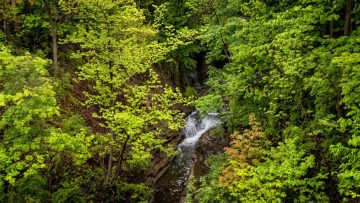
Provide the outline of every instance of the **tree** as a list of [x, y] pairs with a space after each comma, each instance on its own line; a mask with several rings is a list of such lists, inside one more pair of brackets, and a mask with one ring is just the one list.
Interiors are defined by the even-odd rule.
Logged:
[[[237, 191], [230, 187], [227, 191], [234, 191], [234, 195], [247, 198], [254, 197], [252, 193], [254, 188], [273, 191], [271, 184], [279, 184], [274, 192], [274, 198], [278, 196], [281, 201], [304, 200], [305, 196], [310, 197], [305, 201], [327, 201], [334, 202], [358, 197], [358, 188], [350, 181], [357, 182], [357, 175], [358, 162], [349, 160], [357, 160], [357, 127], [353, 124], [358, 122], [356, 115], [357, 97], [349, 92], [356, 92], [357, 71], [351, 67], [356, 67], [358, 52], [358, 24], [357, 1], [320, 1], [316, 0], [306, 1], [251, 1], [231, 0], [224, 4], [219, 2], [215, 8], [220, 17], [219, 24], [216, 18], [210, 18], [207, 13], [203, 18], [211, 22], [203, 31], [203, 42], [213, 49], [208, 58], [213, 58], [212, 53], [221, 49], [213, 45], [220, 45], [220, 37], [214, 37], [222, 29], [223, 36], [228, 45], [230, 60], [225, 66], [212, 69], [208, 84], [212, 86], [210, 98], [221, 97], [227, 109], [225, 116], [226, 124], [230, 133], [248, 125], [247, 118], [251, 113], [255, 113], [263, 128], [267, 140], [273, 144], [266, 151], [263, 162], [249, 171], [232, 172], [241, 180]], [[287, 162], [292, 163], [294, 170], [272, 176], [269, 167], [284, 169]], [[251, 185], [251, 181], [260, 181], [263, 186]], [[245, 173], [250, 175], [243, 180], [239, 177]], [[248, 193], [244, 192], [240, 185], [247, 186]], [[264, 176], [273, 177], [273, 180], [262, 180]], [[309, 187], [318, 193], [308, 194]], [[235, 165], [228, 170], [238, 170], [239, 166]], [[200, 99], [201, 106], [207, 106]], [[350, 151], [353, 156], [346, 156]], [[284, 180], [281, 185], [277, 180]]]
[[[343, 73], [341, 77], [342, 94], [343, 98], [341, 102], [345, 105], [345, 109], [347, 113], [346, 117], [339, 120], [340, 130], [346, 133], [348, 137], [344, 143], [338, 143], [335, 145], [331, 146], [331, 152], [341, 160], [340, 169], [338, 174], [339, 182], [339, 191], [344, 197], [343, 201], [347, 201], [351, 199], [356, 199], [360, 197], [359, 179], [360, 175], [359, 170], [360, 165], [359, 158], [360, 154], [359, 145], [360, 147], [359, 138], [359, 105], [360, 99], [357, 93], [359, 90], [359, 79], [360, 75], [359, 70], [359, 55], [358, 45], [350, 43], [348, 48], [354, 53], [345, 52], [341, 54], [341, 56], [333, 58], [332, 63], [335, 65], [343, 68]], [[354, 39], [358, 37], [358, 35], [349, 38]]]
[[50, 25], [50, 30], [52, 41], [52, 48], [53, 62], [54, 76], [57, 77], [59, 73], [58, 50], [58, 33], [59, 21], [58, 23], [59, 8], [58, 1], [56, 0], [43, 0], [43, 1], [45, 5], [45, 9], [47, 13], [48, 19], [48, 21]]
[[2, 174], [0, 179], [2, 184], [9, 184], [14, 185], [18, 177], [23, 175], [35, 173], [38, 169], [42, 169], [46, 166], [44, 162], [44, 155], [40, 153], [41, 149], [41, 144], [48, 133], [44, 130], [45, 120], [59, 113], [55, 98], [55, 94], [52, 82], [46, 77], [47, 73], [44, 67], [47, 65], [47, 61], [40, 58], [34, 58], [28, 54], [24, 56], [16, 57], [12, 56], [6, 48], [1, 45], [0, 52], [1, 73], [0, 77], [1, 85], [0, 101], [1, 113], [0, 127], [2, 134], [0, 142], [1, 148], [1, 168]]
[[44, 50], [46, 46], [42, 40], [47, 41], [50, 35], [51, 37], [51, 42], [53, 66], [53, 75], [57, 77], [59, 73], [58, 50], [58, 35], [60, 27], [60, 9], [57, 0], [21, 0], [17, 1], [11, 0], [4, 0], [1, 6], [0, 11], [2, 15], [1, 19], [4, 25], [2, 29], [5, 34], [5, 40], [11, 43], [19, 56], [23, 53], [22, 49], [35, 52]]
[[182, 115], [179, 110], [173, 108], [175, 104], [184, 102], [178, 91], [174, 91], [169, 87], [160, 84], [157, 76], [151, 65], [162, 59], [168, 50], [161, 44], [157, 43], [154, 39], [156, 32], [152, 27], [143, 24], [145, 19], [141, 10], [137, 9], [134, 1], [100, 1], [80, 0], [69, 2], [64, 6], [78, 18], [77, 31], [68, 37], [68, 42], [79, 44], [82, 50], [75, 55], [81, 63], [78, 74], [79, 80], [90, 86], [84, 94], [86, 97], [85, 104], [98, 110], [92, 115], [99, 119], [99, 125], [107, 131], [101, 135], [102, 149], [99, 153], [101, 157], [101, 164], [104, 170], [104, 185], [113, 184], [120, 176], [123, 180], [126, 173], [144, 168], [151, 158], [151, 151], [157, 148], [169, 152], [169, 148], [164, 145], [168, 131], [177, 130], [181, 127]]
[[24, 201], [30, 199], [43, 202], [49, 200], [49, 195], [53, 188], [47, 185], [51, 178], [48, 175], [48, 171], [55, 167], [58, 160], [69, 156], [68, 165], [79, 165], [85, 163], [91, 155], [88, 149], [92, 138], [87, 136], [86, 131], [80, 128], [79, 131], [69, 133], [49, 124], [52, 119], [60, 113], [55, 97], [54, 84], [48, 77], [48, 73], [45, 68], [49, 62], [38, 57], [34, 57], [27, 53], [23, 56], [14, 56], [2, 45], [0, 45], [0, 86], [2, 91], [0, 93], [0, 130], [1, 134], [0, 139], [0, 195], [0, 201]]
[[4, 0], [6, 1], [2, 1], [0, 9], [2, 26], [1, 29], [5, 36], [5, 40], [11, 43], [11, 44], [19, 55], [22, 53], [20, 49], [21, 49], [20, 45], [14, 33], [12, 32], [17, 31], [18, 31], [19, 27], [18, 25], [19, 23], [18, 16], [17, 16], [19, 11], [16, 5], [16, 1], [10, 1]]

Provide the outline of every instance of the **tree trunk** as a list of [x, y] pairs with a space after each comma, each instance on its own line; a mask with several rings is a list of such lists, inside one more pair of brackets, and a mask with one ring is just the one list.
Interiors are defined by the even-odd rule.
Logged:
[[52, 12], [54, 11], [52, 10], [50, 0], [44, 0], [45, 5], [49, 20], [51, 33], [52, 41], [52, 47], [53, 61], [53, 65], [54, 75], [56, 78], [59, 74], [58, 55], [57, 32], [57, 31], [56, 12]]
[[53, 63], [54, 75], [56, 78], [59, 74], [58, 56], [58, 52], [57, 37], [57, 27], [56, 22], [51, 26], [52, 34], [52, 45], [53, 59]]
[[[105, 152], [105, 148], [104, 137], [101, 141], [101, 147], [100, 152], [103, 153]], [[105, 169], [106, 168], [105, 161], [105, 157], [104, 155], [101, 159], [101, 167]]]
[[[112, 166], [114, 154], [113, 150], [113, 146], [110, 142], [109, 158], [108, 162], [108, 166], [106, 174], [106, 178], [105, 179], [104, 184], [109, 184], [111, 181], [112, 174], [112, 170], [113, 164]], [[112, 66], [112, 62], [109, 62], [108, 65], [108, 67], [110, 71], [110, 76], [109, 74], [110, 80], [110, 85], [111, 93], [115, 92], [114, 91], [114, 87], [112, 82], [113, 78]], [[111, 138], [115, 141], [116, 136], [115, 135], [112, 129], [110, 127]], [[114, 98], [111, 102], [111, 107], [113, 107], [115, 106], [115, 102]], [[109, 40], [108, 44], [110, 51], [111, 49], [111, 43]], [[110, 37], [110, 32], [108, 29], [108, 34]]]
[[114, 145], [110, 144], [109, 157], [107, 169], [106, 176], [104, 181], [104, 185], [108, 184], [110, 180], [110, 178], [112, 174], [112, 169], [113, 153], [113, 146]]
[[[110, 142], [109, 151], [109, 157], [107, 169], [106, 174], [104, 181], [104, 185], [109, 184], [111, 182], [110, 179], [112, 176], [113, 159], [114, 155], [113, 145]], [[111, 137], [114, 141], [116, 137], [113, 131], [110, 128]]]
[[112, 181], [119, 175], [121, 171], [121, 167], [124, 159], [125, 152], [127, 145], [128, 142], [130, 138], [130, 136], [128, 135], [125, 141], [122, 146], [122, 150], [119, 157], [119, 162], [118, 162], [116, 171], [112, 177], [110, 181]]
[[347, 0], [346, 11], [345, 16], [344, 33], [345, 37], [347, 35], [350, 35], [352, 31], [351, 15], [352, 13], [354, 0]]

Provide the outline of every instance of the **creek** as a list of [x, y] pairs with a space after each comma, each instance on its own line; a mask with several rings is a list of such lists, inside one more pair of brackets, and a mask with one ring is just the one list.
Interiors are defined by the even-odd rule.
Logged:
[[202, 135], [211, 129], [215, 127], [220, 123], [220, 119], [218, 115], [214, 113], [210, 113], [201, 119], [200, 112], [197, 110], [190, 114], [187, 118], [187, 123], [186, 127], [182, 130], [185, 137], [184, 139], [178, 146], [179, 155], [175, 158], [167, 170], [156, 183], [156, 190], [155, 197], [153, 202], [160, 203], [171, 203], [184, 202], [186, 195], [186, 188], [188, 181], [190, 175], [194, 164], [193, 156], [195, 151], [195, 147]]

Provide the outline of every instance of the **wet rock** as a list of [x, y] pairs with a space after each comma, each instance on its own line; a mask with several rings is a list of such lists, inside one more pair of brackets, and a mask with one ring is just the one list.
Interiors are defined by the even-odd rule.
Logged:
[[[148, 186], [153, 186], [156, 182], [166, 171], [175, 157], [176, 156], [168, 156], [164, 153], [159, 151], [154, 151], [153, 154], [153, 158], [148, 168], [145, 172], [145, 184], [150, 185]], [[178, 144], [184, 139], [184, 134], [181, 132], [179, 132], [169, 138], [165, 144], [170, 144], [168, 145], [174, 146], [174, 150]], [[179, 109], [187, 116], [194, 110], [192, 107], [182, 105], [177, 107]]]
[[223, 152], [223, 148], [229, 145], [229, 139], [223, 131], [223, 130], [219, 128], [215, 128], [205, 133], [200, 139], [196, 147], [196, 151], [204, 156], [213, 155]]
[[198, 178], [206, 173], [208, 169], [205, 162], [208, 156], [223, 153], [223, 151], [224, 147], [228, 146], [230, 141], [228, 136], [226, 134], [221, 127], [219, 127], [211, 130], [203, 134], [196, 146], [194, 155], [193, 156], [194, 166], [192, 170], [192, 174], [195, 178], [199, 177]]
[[[176, 156], [167, 156], [167, 154], [163, 152], [157, 151], [156, 150], [153, 154], [153, 158], [148, 168], [145, 173], [146, 179], [145, 184], [152, 186], [166, 171], [175, 157]], [[169, 144], [173, 146], [176, 147], [179, 142], [183, 139], [183, 134], [179, 133], [170, 139]]]

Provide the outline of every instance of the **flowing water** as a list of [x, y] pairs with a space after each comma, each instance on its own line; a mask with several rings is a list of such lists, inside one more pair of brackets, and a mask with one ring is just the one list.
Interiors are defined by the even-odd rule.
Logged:
[[219, 119], [218, 114], [211, 113], [206, 116], [201, 120], [200, 119], [199, 111], [196, 110], [189, 115], [187, 119], [187, 124], [183, 131], [185, 138], [178, 146], [179, 154], [171, 164], [167, 171], [164, 174], [157, 182], [155, 198], [154, 202], [159, 203], [175, 203], [180, 201], [186, 194], [186, 190], [185, 190], [189, 176], [190, 176], [192, 165], [193, 165], [192, 156], [194, 152], [196, 144], [202, 135], [212, 128], [216, 127], [220, 120]]

